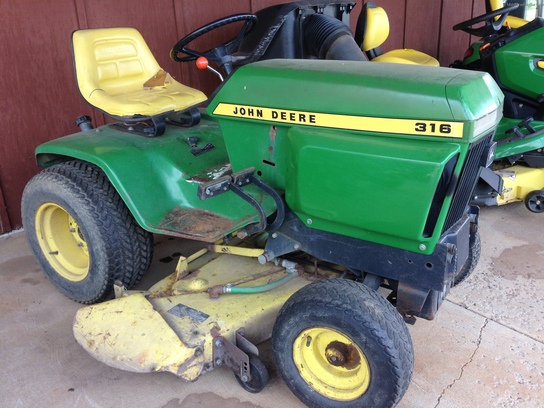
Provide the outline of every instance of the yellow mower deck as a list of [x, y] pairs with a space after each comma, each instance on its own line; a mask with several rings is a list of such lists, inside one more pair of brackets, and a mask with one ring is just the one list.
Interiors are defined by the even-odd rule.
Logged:
[[[74, 321], [74, 335], [79, 344], [95, 358], [112, 367], [139, 372], [168, 371], [188, 381], [194, 381], [203, 373], [225, 363], [236, 373], [237, 362], [228, 361], [240, 354], [239, 348], [248, 350], [240, 342], [256, 344], [269, 338], [277, 315], [284, 302], [297, 290], [316, 279], [316, 275], [296, 276], [280, 286], [268, 291], [252, 294], [220, 294], [216, 300], [210, 297], [209, 289], [215, 288], [215, 292], [228, 284], [245, 288], [266, 285], [293, 273], [273, 263], [260, 264], [254, 257], [258, 256], [260, 250], [242, 249], [245, 256], [231, 255], [241, 248], [217, 247], [221, 255], [204, 250], [187, 259], [181, 258], [175, 272], [156, 284], [146, 293], [120, 293], [118, 298], [104, 303], [87, 306], [79, 310]], [[224, 358], [217, 346], [228, 346]], [[243, 339], [235, 333], [243, 327]]]
[[514, 202], [524, 201], [529, 194], [534, 191], [541, 190], [544, 188], [544, 168], [533, 168], [519, 165], [515, 165], [496, 172], [503, 178], [503, 189], [502, 194], [497, 197], [497, 204], [502, 205]]

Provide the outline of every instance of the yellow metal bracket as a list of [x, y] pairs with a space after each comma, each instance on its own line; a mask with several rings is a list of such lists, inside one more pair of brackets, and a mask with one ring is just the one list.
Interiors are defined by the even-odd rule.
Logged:
[[219, 245], [215, 244], [217, 245], [212, 245], [208, 246], [208, 250], [211, 252], [226, 254], [236, 255], [254, 258], [258, 257], [264, 253], [264, 249], [254, 248], [246, 248], [233, 246], [223, 245]]
[[117, 280], [116, 280], [113, 285], [114, 289], [114, 298], [117, 299], [128, 296], [132, 294], [139, 293], [146, 295], [150, 292], [146, 291], [136, 290], [127, 290], [121, 281]]
[[205, 248], [204, 248], [187, 257], [180, 256], [177, 263], [175, 270], [176, 277], [176, 281], [181, 279], [188, 274], [188, 269], [189, 263], [200, 257], [209, 251]]

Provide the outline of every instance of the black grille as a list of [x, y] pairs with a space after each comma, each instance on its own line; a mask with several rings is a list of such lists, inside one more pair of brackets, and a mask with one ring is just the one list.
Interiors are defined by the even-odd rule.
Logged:
[[443, 233], [453, 226], [463, 215], [468, 204], [471, 198], [472, 193], [478, 178], [482, 161], [482, 156], [486, 148], [493, 136], [493, 132], [474, 143], [470, 146], [466, 161], [461, 173], [458, 185], [455, 191], [449, 212], [443, 229]]

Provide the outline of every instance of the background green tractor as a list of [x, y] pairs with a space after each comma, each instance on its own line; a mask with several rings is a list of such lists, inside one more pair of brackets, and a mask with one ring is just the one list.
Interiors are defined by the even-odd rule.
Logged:
[[504, 187], [500, 194], [490, 190], [486, 183], [480, 183], [475, 193], [475, 202], [480, 204], [499, 205], [522, 200], [529, 210], [537, 213], [544, 212], [544, 108], [544, 55], [541, 49], [541, 45], [544, 38], [544, 20], [538, 17], [529, 22], [518, 18], [514, 19], [507, 14], [518, 8], [518, 4], [515, 4], [489, 11], [485, 14], [458, 24], [454, 28], [482, 38], [468, 49], [462, 61], [456, 61], [453, 67], [484, 71], [491, 74], [505, 95], [504, 114], [494, 139], [498, 142], [493, 169], [503, 177]]
[[[309, 59], [273, 59], [258, 61], [265, 54], [234, 53], [257, 19], [246, 13], [216, 21], [182, 39], [171, 52], [177, 59], [193, 60], [203, 56], [225, 68], [226, 79], [210, 98], [177, 82], [158, 66], [138, 31], [129, 28], [77, 30], [72, 37], [78, 89], [89, 103], [119, 121], [94, 129], [86, 117], [79, 120], [81, 131], [36, 147], [37, 164], [46, 168], [29, 182], [23, 196], [23, 217], [28, 240], [44, 272], [62, 293], [86, 305], [74, 318], [74, 337], [92, 356], [113, 367], [139, 372], [168, 371], [188, 381], [222, 365], [232, 370], [245, 390], [259, 392], [269, 377], [254, 345], [270, 337], [278, 370], [296, 396], [310, 406], [349, 407], [353, 406], [394, 407], [409, 386], [413, 365], [413, 347], [404, 320], [433, 319], [451, 286], [465, 277], [478, 262], [478, 208], [469, 205], [476, 182], [494, 155], [493, 137], [501, 116], [503, 95], [488, 74], [471, 71], [387, 64]], [[328, 55], [353, 56], [358, 48], [349, 32], [325, 16], [338, 20], [347, 10], [345, 3], [328, 6], [295, 3], [279, 17], [285, 24], [294, 14], [307, 13], [322, 41], [318, 51]], [[182, 237], [202, 242], [204, 248], [193, 255], [180, 258], [175, 271], [144, 292], [128, 291], [149, 267], [154, 233]], [[214, 28], [244, 20], [239, 36], [204, 53], [187, 48], [192, 41]], [[255, 52], [273, 52], [273, 44], [258, 43]], [[273, 23], [264, 32], [279, 28]]]

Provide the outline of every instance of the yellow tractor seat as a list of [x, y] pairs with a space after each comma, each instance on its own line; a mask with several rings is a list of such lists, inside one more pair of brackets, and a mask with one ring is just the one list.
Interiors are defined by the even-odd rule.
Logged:
[[[511, 28], [518, 28], [528, 23], [528, 21], [522, 18], [508, 15], [502, 26], [507, 26]], [[500, 9], [504, 7], [503, 0], [487, 0], [486, 5], [487, 13], [492, 12]], [[494, 19], [498, 21], [499, 16]]]
[[200, 91], [177, 82], [159, 66], [141, 34], [135, 28], [101, 28], [78, 30], [72, 34], [72, 43], [76, 77], [79, 90], [86, 101], [97, 109], [116, 119], [131, 121], [150, 119], [155, 123], [157, 118], [169, 113], [186, 111], [195, 107], [207, 99], [206, 95]]
[[371, 2], [367, 2], [363, 7], [357, 23], [355, 38], [356, 42], [361, 45], [361, 47], [371, 61], [378, 62], [382, 62], [412, 64], [432, 66], [439, 66], [439, 62], [433, 57], [417, 50], [409, 49], [397, 49], [383, 53], [380, 47], [385, 41], [389, 34], [389, 19], [384, 9]]
[[372, 61], [377, 62], [399, 63], [408, 64], [422, 65], [435, 66], [440, 66], [437, 60], [431, 56], [422, 52], [416, 50], [410, 49], [395, 49], [397, 50], [392, 50], [378, 56], [372, 59]]

